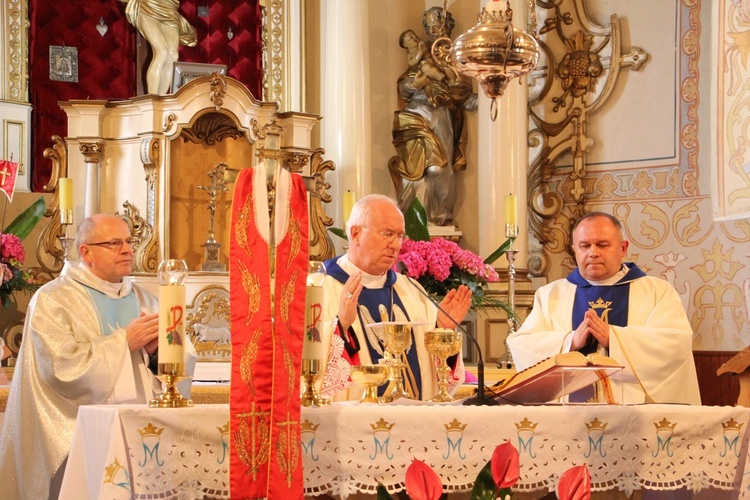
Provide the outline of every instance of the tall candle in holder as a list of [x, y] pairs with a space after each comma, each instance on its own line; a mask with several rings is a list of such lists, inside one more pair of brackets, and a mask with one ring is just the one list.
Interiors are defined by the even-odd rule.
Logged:
[[301, 374], [304, 380], [305, 387], [301, 399], [301, 405], [306, 406], [319, 406], [328, 402], [315, 391], [315, 384], [321, 375], [327, 356], [327, 343], [323, 339], [328, 339], [328, 335], [323, 336], [323, 329], [330, 323], [321, 321], [324, 302], [323, 286], [326, 275], [325, 266], [320, 262], [310, 260], [306, 284], [305, 323], [305, 333], [303, 341]]
[[305, 336], [303, 342], [303, 346], [302, 359], [325, 359], [327, 354], [324, 343], [322, 341], [322, 324], [321, 320], [323, 308], [324, 298], [323, 286], [326, 275], [325, 266], [320, 262], [310, 260], [306, 286], [305, 325]]
[[154, 407], [177, 407], [192, 406], [192, 401], [181, 396], [174, 385], [185, 376], [185, 344], [186, 296], [185, 283], [188, 273], [185, 260], [168, 259], [161, 262], [157, 272], [160, 284], [159, 289], [159, 323], [158, 346], [158, 377], [167, 384], [164, 393], [158, 398], [150, 401], [149, 406]]

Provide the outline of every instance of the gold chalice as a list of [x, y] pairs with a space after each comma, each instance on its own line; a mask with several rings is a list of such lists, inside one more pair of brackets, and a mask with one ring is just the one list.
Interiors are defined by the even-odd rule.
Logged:
[[384, 342], [386, 351], [384, 358], [387, 359], [386, 365], [390, 367], [389, 380], [389, 384], [383, 396], [383, 401], [387, 402], [391, 402], [401, 398], [415, 399], [405, 388], [404, 377], [404, 373], [406, 366], [405, 357], [405, 353], [411, 341], [411, 324], [407, 322], [384, 322], [372, 325], [368, 325], [377, 329], [380, 339]]
[[437, 358], [438, 387], [438, 391], [434, 397], [429, 401], [434, 402], [450, 402], [455, 399], [447, 392], [448, 383], [447, 378], [450, 369], [447, 364], [447, 358], [460, 352], [462, 345], [462, 334], [451, 329], [436, 329], [425, 333], [425, 345], [428, 352]]
[[359, 403], [379, 403], [380, 401], [378, 397], [376, 388], [385, 383], [388, 379], [388, 375], [389, 371], [387, 366], [383, 365], [353, 365], [351, 369], [350, 375], [353, 382], [357, 384], [365, 386], [365, 392]]

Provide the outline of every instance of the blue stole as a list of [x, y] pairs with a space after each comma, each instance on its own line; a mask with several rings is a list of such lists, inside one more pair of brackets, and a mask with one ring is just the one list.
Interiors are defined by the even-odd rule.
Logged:
[[[599, 317], [611, 325], [620, 326], [627, 326], [629, 299], [630, 283], [647, 275], [634, 263], [625, 263], [629, 270], [622, 279], [611, 285], [603, 286], [591, 284], [581, 276], [578, 269], [570, 273], [566, 280], [576, 285], [576, 290], [572, 316], [573, 331], [577, 328], [583, 320], [586, 311], [592, 309], [596, 311]], [[587, 354], [597, 351], [598, 343], [592, 335], [586, 345], [578, 351]]]
[[[380, 320], [379, 304], [385, 305], [390, 318], [393, 318], [392, 305], [398, 305], [410, 321], [408, 314], [400, 298], [395, 292], [393, 288], [398, 275], [392, 270], [388, 270], [384, 287], [375, 289], [364, 287], [359, 297], [358, 305], [365, 306], [371, 316], [376, 322]], [[411, 336], [412, 347], [406, 354], [408, 364], [416, 382], [414, 389], [416, 393], [416, 398], [421, 400], [421, 375], [413, 330]], [[338, 256], [324, 262], [327, 274], [343, 284], [351, 277], [336, 263]], [[368, 350], [373, 364], [377, 364], [382, 357], [370, 343], [369, 336], [364, 335]], [[365, 322], [357, 307], [358, 317], [362, 331], [367, 332]], [[379, 388], [379, 395], [383, 394], [388, 386], [384, 385]], [[381, 342], [380, 348], [381, 352], [384, 348]], [[348, 344], [348, 340], [344, 338], [344, 342]], [[347, 346], [348, 350], [350, 350], [352, 346]]]
[[135, 295], [133, 291], [124, 297], [116, 298], [112, 298], [101, 292], [84, 284], [79, 282], [83, 285], [94, 303], [94, 307], [97, 312], [100, 324], [100, 330], [103, 335], [108, 335], [120, 328], [124, 328], [132, 321], [140, 316], [140, 308]]

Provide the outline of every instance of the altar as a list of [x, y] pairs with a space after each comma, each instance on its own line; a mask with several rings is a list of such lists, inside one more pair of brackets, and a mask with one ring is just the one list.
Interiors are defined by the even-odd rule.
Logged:
[[[742, 407], [699, 407], [676, 405], [609, 406], [605, 405], [468, 407], [456, 405], [405, 404], [365, 405], [347, 403], [318, 408], [302, 408], [301, 441], [306, 496], [328, 495], [344, 498], [357, 492], [374, 494], [380, 482], [392, 493], [403, 490], [405, 471], [414, 458], [427, 462], [441, 476], [445, 492], [470, 491], [475, 478], [500, 443], [508, 439], [520, 452], [520, 478], [513, 491], [543, 493], [554, 490], [561, 475], [573, 466], [587, 464], [594, 491], [682, 490], [687, 495], [711, 489], [711, 497], [750, 498], [750, 481], [747, 477], [750, 409]], [[191, 497], [229, 498], [228, 475], [230, 438], [228, 405], [201, 405], [184, 409], [150, 409], [144, 406], [81, 406], [60, 497], [109, 499]]]

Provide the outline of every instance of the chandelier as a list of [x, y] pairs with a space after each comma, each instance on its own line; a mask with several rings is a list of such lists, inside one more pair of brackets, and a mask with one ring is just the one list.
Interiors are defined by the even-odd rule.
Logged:
[[490, 0], [482, 10], [478, 17], [478, 23], [467, 32], [461, 35], [453, 42], [446, 37], [435, 40], [432, 50], [434, 58], [444, 60], [449, 57], [458, 72], [478, 80], [486, 96], [492, 99], [490, 107], [491, 119], [495, 121], [497, 113], [496, 98], [502, 96], [510, 80], [525, 75], [535, 68], [539, 60], [540, 50], [539, 44], [533, 34], [536, 30], [535, 0], [528, 0], [531, 35], [512, 24], [513, 13], [507, 1]]

